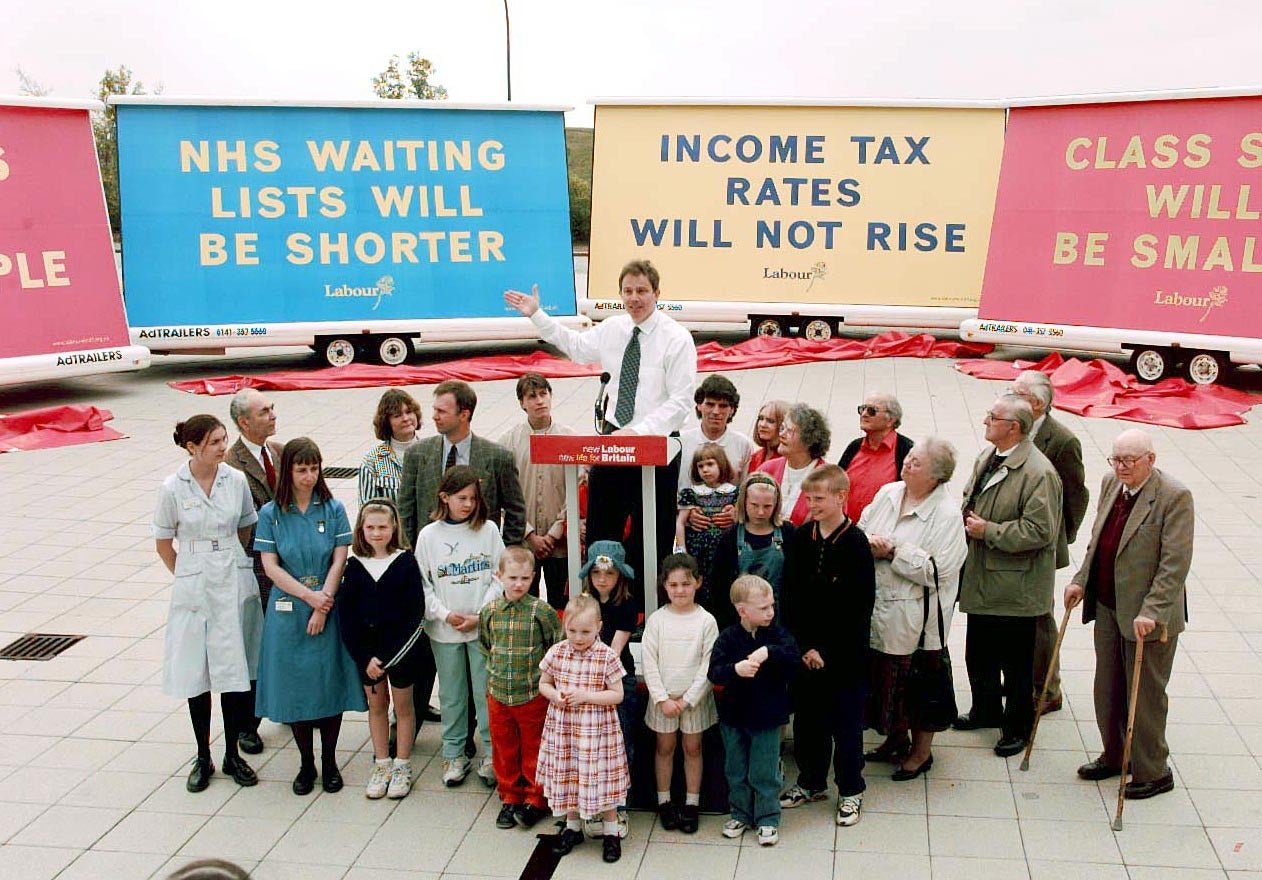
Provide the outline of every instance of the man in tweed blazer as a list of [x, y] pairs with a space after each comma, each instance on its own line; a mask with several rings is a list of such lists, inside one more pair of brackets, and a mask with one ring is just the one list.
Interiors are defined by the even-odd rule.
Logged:
[[[264, 449], [274, 473], [280, 466], [282, 445], [271, 438], [276, 432], [276, 418], [274, 404], [257, 390], [247, 388], [236, 393], [230, 402], [229, 413], [232, 422], [240, 431], [240, 437], [225, 455], [225, 463], [244, 473], [256, 511], [274, 498], [274, 489], [268, 478], [264, 463]], [[264, 611], [268, 606], [272, 583], [263, 568], [260, 553], [251, 549], [250, 553]], [[258, 731], [261, 718], [253, 717], [251, 730], [240, 732], [239, 747], [248, 754], [260, 754], [264, 747]], [[249, 544], [253, 548], [253, 526]]]
[[405, 534], [414, 547], [418, 533], [430, 520], [438, 505], [438, 487], [454, 448], [456, 464], [469, 465], [482, 473], [481, 489], [491, 518], [500, 528], [505, 545], [521, 544], [525, 533], [525, 503], [513, 454], [498, 444], [474, 435], [471, 430], [471, 421], [477, 401], [473, 388], [463, 381], [448, 380], [435, 387], [432, 420], [439, 435], [424, 440], [409, 449], [404, 457], [404, 470], [398, 501]]
[[[1165, 732], [1168, 703], [1166, 689], [1171, 673], [1178, 640], [1186, 621], [1186, 581], [1193, 553], [1194, 507], [1190, 491], [1178, 481], [1154, 467], [1156, 457], [1150, 435], [1133, 428], [1120, 434], [1113, 444], [1112, 472], [1104, 477], [1090, 543], [1082, 565], [1065, 591], [1066, 607], [1083, 600], [1083, 623], [1095, 621], [1094, 636], [1096, 667], [1094, 684], [1095, 714], [1103, 745], [1101, 756], [1077, 769], [1081, 779], [1098, 780], [1120, 775], [1128, 711], [1128, 699], [1137, 639], [1146, 641], [1137, 699], [1131, 757], [1132, 780], [1125, 787], [1125, 797], [1139, 800], [1172, 790], [1174, 784]], [[1167, 642], [1160, 641], [1163, 628], [1168, 634]]]
[[[1051, 416], [1051, 411], [1054, 391], [1050, 378], [1040, 371], [1028, 370], [1019, 374], [1010, 391], [1030, 403], [1035, 419], [1031, 434], [1035, 446], [1052, 464], [1061, 480], [1062, 488], [1062, 515], [1056, 550], [1056, 568], [1061, 569], [1070, 565], [1069, 545], [1075, 542], [1089, 502], [1081, 444], [1073, 432]], [[1058, 628], [1054, 613], [1050, 612], [1037, 620], [1035, 635], [1034, 678], [1035, 700], [1039, 697], [1050, 666]], [[1044, 713], [1057, 711], [1063, 706], [1059, 671], [1052, 675]]]

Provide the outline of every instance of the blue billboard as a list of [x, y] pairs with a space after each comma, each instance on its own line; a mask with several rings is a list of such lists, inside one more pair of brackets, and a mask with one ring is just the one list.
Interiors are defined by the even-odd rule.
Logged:
[[117, 105], [117, 122], [125, 300], [130, 326], [389, 320], [517, 316], [502, 301], [503, 290], [539, 284], [549, 314], [576, 314], [563, 114], [560, 110], [504, 110], [378, 105], [333, 107], [125, 103]]

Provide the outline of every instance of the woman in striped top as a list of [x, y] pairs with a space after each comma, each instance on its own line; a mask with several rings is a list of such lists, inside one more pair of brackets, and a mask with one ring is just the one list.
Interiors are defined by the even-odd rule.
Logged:
[[419, 441], [419, 431], [422, 421], [420, 404], [403, 389], [392, 388], [385, 391], [380, 400], [373, 421], [374, 432], [379, 442], [365, 456], [359, 470], [358, 493], [361, 506], [373, 498], [387, 498], [396, 501], [403, 471], [403, 458], [407, 449]]

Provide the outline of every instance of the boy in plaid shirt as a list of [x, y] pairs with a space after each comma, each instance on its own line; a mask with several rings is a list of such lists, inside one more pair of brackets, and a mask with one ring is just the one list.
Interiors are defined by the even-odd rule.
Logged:
[[529, 829], [548, 813], [541, 786], [536, 783], [536, 766], [548, 703], [539, 693], [540, 663], [550, 647], [564, 638], [558, 614], [548, 603], [528, 594], [534, 575], [534, 556], [522, 546], [507, 547], [501, 555], [497, 575], [505, 594], [482, 609], [479, 619], [479, 644], [487, 659], [487, 702], [494, 768], [503, 805], [496, 819], [497, 828], [508, 829], [518, 825]]

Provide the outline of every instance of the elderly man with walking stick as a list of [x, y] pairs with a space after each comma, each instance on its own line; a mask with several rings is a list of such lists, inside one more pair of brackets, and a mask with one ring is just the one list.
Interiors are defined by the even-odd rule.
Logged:
[[[1095, 620], [1094, 640], [1096, 656], [1094, 692], [1097, 723], [1104, 747], [1101, 756], [1077, 769], [1078, 776], [1087, 780], [1103, 780], [1123, 774], [1127, 735], [1129, 684], [1136, 677], [1131, 748], [1131, 779], [1124, 788], [1126, 799], [1145, 799], [1174, 789], [1165, 735], [1168, 701], [1166, 692], [1179, 636], [1186, 621], [1186, 580], [1192, 557], [1194, 525], [1193, 499], [1187, 487], [1154, 466], [1156, 456], [1150, 435], [1134, 428], [1117, 436], [1109, 460], [1113, 472], [1104, 477], [1090, 543], [1082, 566], [1064, 592], [1066, 608], [1083, 601], [1083, 623]], [[1144, 640], [1142, 664], [1136, 673], [1136, 640]]]

